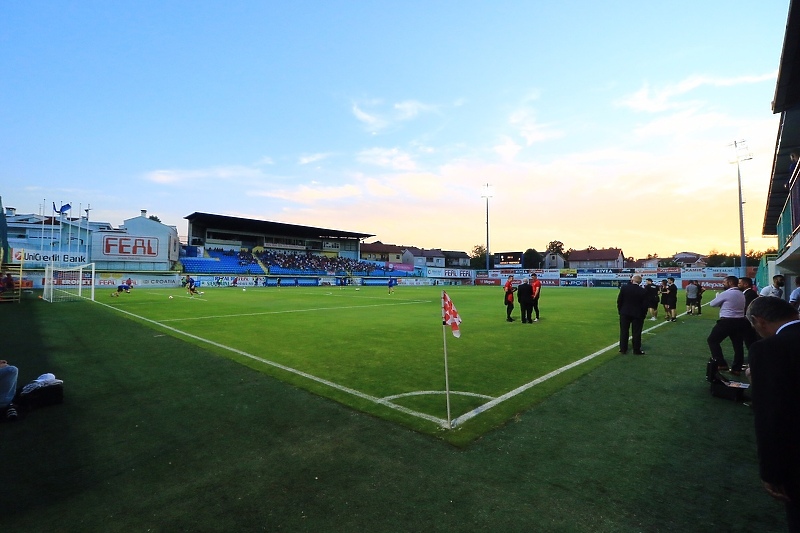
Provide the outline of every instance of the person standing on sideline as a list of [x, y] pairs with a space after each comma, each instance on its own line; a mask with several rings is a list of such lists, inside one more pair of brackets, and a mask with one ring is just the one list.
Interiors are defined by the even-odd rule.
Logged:
[[686, 298], [687, 314], [692, 316], [695, 312], [697, 305], [697, 286], [694, 281], [695, 280], [690, 280], [685, 288]]
[[647, 293], [640, 285], [642, 279], [639, 274], [635, 274], [629, 283], [620, 288], [617, 299], [620, 329], [619, 352], [623, 354], [627, 354], [629, 334], [632, 338], [633, 350], [634, 355], [645, 355], [641, 345], [642, 330], [648, 307]]
[[667, 318], [673, 322], [677, 320], [676, 314], [677, 302], [677, 294], [678, 290], [673, 277], [667, 278], [668, 284], [668, 293], [670, 305], [670, 316]]
[[760, 293], [760, 296], [769, 296], [781, 298], [783, 297], [783, 288], [785, 284], [785, 279], [783, 275], [778, 274], [773, 276], [772, 281], [772, 285], [763, 288]]
[[718, 294], [710, 303], [710, 307], [720, 307], [719, 318], [708, 337], [707, 341], [711, 354], [711, 358], [720, 370], [730, 370], [725, 359], [721, 345], [722, 341], [726, 338], [730, 338], [734, 352], [733, 367], [730, 367], [731, 372], [737, 375], [741, 372], [744, 363], [743, 342], [744, 329], [750, 326], [744, 316], [745, 302], [745, 296], [738, 288], [738, 278], [734, 276], [729, 276], [724, 279], [726, 290]]
[[521, 319], [522, 323], [533, 323], [531, 318], [533, 307], [533, 289], [528, 278], [524, 278], [522, 284], [517, 289], [517, 296], [521, 311]]
[[793, 305], [796, 309], [800, 308], [800, 276], [795, 278], [795, 284], [796, 288], [791, 292], [790, 296], [789, 303]]
[[394, 287], [396, 283], [393, 278], [390, 277], [388, 281], [388, 294], [394, 294]]
[[748, 372], [752, 383], [752, 402], [760, 475], [764, 488], [770, 496], [784, 503], [790, 532], [800, 532], [800, 386], [800, 317], [797, 310], [786, 301], [776, 298], [757, 298], [748, 309], [747, 318], [762, 338], [750, 347], [749, 356], [750, 367]]
[[504, 303], [506, 306], [507, 322], [513, 322], [512, 314], [514, 307], [514, 293], [517, 289], [513, 286], [514, 276], [510, 275], [507, 280], [504, 286]]
[[698, 288], [697, 303], [697, 310], [696, 315], [701, 315], [702, 311], [702, 301], [703, 293], [704, 293], [706, 289], [702, 286], [700, 281], [696, 281], [696, 284]]
[[646, 278], [646, 283], [643, 287], [647, 295], [648, 309], [651, 316], [650, 320], [653, 321], [657, 320], [659, 300], [659, 290], [657, 286], [653, 284], [653, 280], [650, 278]]
[[666, 279], [662, 279], [659, 288], [660, 302], [664, 308], [665, 314], [665, 319], [669, 322], [671, 315], [669, 303], [669, 297], [668, 282]]
[[[755, 299], [759, 297], [758, 293], [752, 288], [752, 279], [748, 277], [743, 277], [739, 279], [738, 288], [741, 290], [745, 297], [745, 313], [746, 313], [750, 305]], [[749, 323], [745, 329], [743, 335], [743, 340], [745, 347], [749, 349], [750, 346], [759, 339], [759, 335]]]
[[533, 273], [532, 276], [532, 280], [531, 284], [533, 291], [533, 310], [535, 314], [534, 322], [538, 322], [540, 317], [539, 306], [539, 300], [541, 292], [542, 283], [538, 278], [537, 274]]

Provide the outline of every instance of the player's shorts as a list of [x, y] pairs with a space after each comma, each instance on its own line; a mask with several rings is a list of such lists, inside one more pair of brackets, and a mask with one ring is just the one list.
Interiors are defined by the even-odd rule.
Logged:
[[686, 305], [689, 306], [693, 306], [697, 305], [697, 298], [688, 298], [687, 296], [686, 301]]

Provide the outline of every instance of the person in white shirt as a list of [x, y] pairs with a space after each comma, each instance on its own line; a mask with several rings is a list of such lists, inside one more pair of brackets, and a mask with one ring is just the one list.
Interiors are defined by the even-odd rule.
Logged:
[[761, 296], [769, 296], [783, 298], [783, 288], [785, 284], [785, 279], [783, 275], [778, 274], [773, 276], [773, 280], [772, 285], [763, 288], [760, 293]]
[[[708, 305], [720, 308], [719, 318], [708, 337], [707, 341], [711, 354], [711, 358], [717, 365], [720, 370], [729, 370], [737, 376], [741, 373], [744, 362], [744, 336], [746, 331], [750, 326], [745, 316], [746, 300], [744, 294], [738, 288], [738, 278], [734, 276], [727, 276], [724, 281], [726, 290], [718, 294]], [[726, 338], [730, 338], [734, 353], [733, 366], [729, 367], [723, 353], [721, 343]]]
[[793, 305], [796, 309], [800, 308], [800, 276], [795, 278], [795, 284], [796, 288], [794, 289], [790, 295], [789, 303]]

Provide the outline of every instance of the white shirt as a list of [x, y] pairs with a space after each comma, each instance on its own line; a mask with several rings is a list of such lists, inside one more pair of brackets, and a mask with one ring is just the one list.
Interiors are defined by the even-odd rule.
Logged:
[[761, 290], [760, 295], [762, 296], [783, 297], [783, 289], [773, 285], [769, 285]]
[[794, 305], [795, 305], [796, 308], [799, 301], [800, 303], [800, 287], [794, 289], [791, 294], [790, 297], [790, 303]]
[[746, 301], [744, 294], [736, 287], [732, 287], [722, 292], [713, 299], [709, 305], [712, 307], [720, 307], [719, 318], [744, 318]]

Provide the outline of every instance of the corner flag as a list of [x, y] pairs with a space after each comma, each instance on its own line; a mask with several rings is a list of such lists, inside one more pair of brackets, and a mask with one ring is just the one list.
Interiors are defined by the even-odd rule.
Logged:
[[461, 323], [461, 319], [452, 301], [444, 290], [442, 293], [442, 311], [443, 325], [451, 325], [453, 336], [459, 339], [460, 335], [459, 324]]

